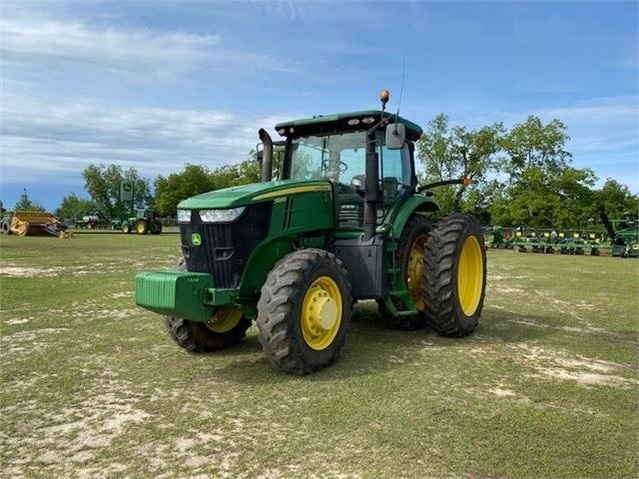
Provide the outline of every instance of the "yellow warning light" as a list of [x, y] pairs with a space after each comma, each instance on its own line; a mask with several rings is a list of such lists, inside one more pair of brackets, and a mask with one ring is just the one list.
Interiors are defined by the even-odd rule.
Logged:
[[384, 105], [389, 101], [390, 93], [387, 89], [383, 89], [380, 94], [380, 99], [383, 105]]

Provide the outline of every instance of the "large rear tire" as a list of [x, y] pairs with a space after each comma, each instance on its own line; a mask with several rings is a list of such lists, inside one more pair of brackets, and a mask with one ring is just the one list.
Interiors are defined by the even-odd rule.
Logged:
[[311, 373], [326, 367], [336, 360], [342, 347], [351, 317], [352, 307], [351, 289], [347, 274], [339, 260], [332, 254], [323, 250], [309, 248], [293, 252], [284, 257], [270, 272], [262, 289], [258, 307], [257, 323], [260, 341], [267, 358], [274, 364], [287, 372], [300, 375]]
[[[197, 322], [170, 316], [165, 317], [165, 325], [171, 339], [181, 347], [191, 352], [201, 353], [215, 351], [235, 345], [244, 338], [251, 323], [238, 309], [219, 309], [208, 322]], [[183, 257], [175, 266], [174, 270], [186, 271], [186, 263]]]
[[153, 220], [155, 221], [149, 222], [149, 230], [152, 235], [157, 235], [161, 234], [162, 230], [162, 223], [157, 220]]
[[148, 222], [142, 219], [136, 222], [135, 228], [138, 235], [145, 235], [148, 233], [149, 229]]
[[486, 255], [482, 229], [474, 217], [463, 214], [451, 214], [435, 224], [427, 244], [426, 264], [423, 273], [423, 293], [426, 304], [426, 314], [428, 322], [437, 332], [445, 336], [461, 337], [472, 333], [478, 324], [484, 300], [486, 283]]
[[388, 309], [383, 301], [378, 301], [378, 310], [394, 328], [413, 330], [426, 326], [425, 302], [422, 290], [422, 282], [426, 251], [426, 247], [432, 227], [431, 220], [422, 215], [416, 214], [409, 218], [401, 234], [396, 254], [396, 260], [401, 269], [401, 273], [411, 297], [419, 312], [415, 315], [395, 317]]

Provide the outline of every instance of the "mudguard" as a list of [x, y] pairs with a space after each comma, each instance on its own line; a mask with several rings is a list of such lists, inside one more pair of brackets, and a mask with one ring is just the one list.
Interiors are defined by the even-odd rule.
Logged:
[[415, 212], [433, 212], [439, 210], [439, 206], [433, 198], [429, 196], [413, 195], [407, 200], [399, 205], [398, 206], [396, 211], [392, 212], [391, 218], [392, 232], [392, 237], [398, 240], [408, 220]]

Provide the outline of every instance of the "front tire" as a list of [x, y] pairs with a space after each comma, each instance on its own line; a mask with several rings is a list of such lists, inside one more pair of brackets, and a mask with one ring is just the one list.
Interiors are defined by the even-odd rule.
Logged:
[[266, 356], [274, 364], [287, 372], [300, 375], [311, 373], [326, 367], [336, 360], [342, 347], [351, 317], [352, 307], [351, 289], [347, 274], [341, 263], [334, 255], [323, 250], [309, 248], [293, 252], [284, 257], [270, 272], [262, 289], [258, 307], [257, 323], [260, 341]]
[[474, 217], [462, 214], [453, 214], [444, 218], [435, 225], [427, 245], [427, 254], [423, 277], [423, 292], [426, 304], [426, 313], [429, 324], [439, 333], [445, 336], [462, 337], [472, 333], [478, 324], [484, 300], [486, 283], [486, 257], [482, 229]]
[[[176, 344], [190, 352], [203, 353], [223, 349], [234, 345], [244, 338], [251, 323], [239, 310], [227, 308], [218, 310], [208, 322], [197, 322], [170, 316], [165, 317], [165, 325], [170, 337]], [[184, 257], [176, 265], [174, 269], [180, 271], [187, 271], [186, 264]]]
[[221, 309], [207, 322], [197, 322], [175, 317], [165, 317], [165, 325], [171, 339], [182, 348], [195, 353], [203, 353], [215, 351], [235, 345], [244, 338], [251, 323], [239, 310], [229, 309]]
[[122, 227], [122, 232], [125, 234], [130, 234], [131, 232], [131, 227], [129, 223], [124, 223]]

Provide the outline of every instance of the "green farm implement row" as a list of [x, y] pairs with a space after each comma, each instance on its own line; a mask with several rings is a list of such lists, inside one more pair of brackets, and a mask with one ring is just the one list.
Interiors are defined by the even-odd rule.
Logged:
[[628, 219], [620, 220], [609, 220], [605, 217], [604, 222], [606, 233], [601, 232], [570, 230], [548, 229], [503, 228], [499, 226], [492, 227], [492, 240], [486, 242], [491, 248], [500, 249], [515, 249], [520, 252], [525, 252], [555, 254], [553, 253], [598, 256], [603, 253], [621, 257], [639, 257], [639, 242], [637, 234], [636, 222]]
[[515, 233], [515, 238], [511, 246], [521, 252], [526, 252], [554, 254], [556, 252], [563, 254], [583, 255], [587, 253], [593, 256], [599, 256], [602, 248], [602, 237], [592, 233], [581, 234], [575, 233], [569, 236], [564, 232], [553, 234], [546, 231], [539, 236], [534, 232], [529, 236], [524, 236], [520, 230]]

